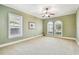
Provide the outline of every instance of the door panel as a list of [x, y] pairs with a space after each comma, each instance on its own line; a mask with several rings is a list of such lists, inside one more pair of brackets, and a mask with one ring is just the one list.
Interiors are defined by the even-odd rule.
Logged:
[[48, 22], [47, 27], [47, 34], [49, 35], [53, 35], [53, 22]]
[[62, 35], [62, 22], [60, 21], [55, 21], [54, 26], [54, 36], [59, 37], [63, 36]]

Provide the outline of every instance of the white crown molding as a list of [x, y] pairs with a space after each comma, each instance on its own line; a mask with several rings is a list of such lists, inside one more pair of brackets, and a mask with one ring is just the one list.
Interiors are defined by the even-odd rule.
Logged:
[[[41, 8], [43, 8], [47, 6], [47, 5], [40, 4], [35, 4], [37, 5], [31, 4], [21, 4], [23, 5], [19, 4], [20, 5], [16, 4], [7, 4], [3, 5], [11, 8], [14, 8], [15, 9], [23, 12], [34, 16], [42, 19], [45, 19], [43, 18], [42, 17], [40, 13]], [[76, 13], [76, 11], [79, 5], [77, 4], [62, 4], [64, 5], [58, 4], [47, 4], [50, 6], [51, 6], [56, 9], [58, 10], [55, 14], [55, 15], [50, 18], [57, 17], [67, 15]]]

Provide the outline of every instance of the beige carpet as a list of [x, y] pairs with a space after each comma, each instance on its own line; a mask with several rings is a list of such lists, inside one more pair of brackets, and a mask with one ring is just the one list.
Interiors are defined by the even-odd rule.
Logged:
[[47, 55], [45, 54], [50, 55], [48, 54], [57, 55], [61, 55], [65, 54], [68, 55], [79, 54], [79, 48], [76, 43], [75, 41], [71, 40], [62, 39], [47, 37], [39, 37], [34, 39], [33, 39], [20, 43], [9, 46], [8, 47], [0, 48], [0, 54], [3, 55], [3, 54], [8, 55], [29, 55], [27, 54], [34, 55], [32, 54], [36, 55], [40, 54], [45, 55], [43, 54]]

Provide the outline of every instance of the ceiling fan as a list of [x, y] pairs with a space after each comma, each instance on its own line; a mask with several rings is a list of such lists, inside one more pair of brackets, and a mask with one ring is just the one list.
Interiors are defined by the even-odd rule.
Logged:
[[49, 10], [51, 9], [47, 7], [45, 8], [44, 9], [42, 15], [42, 17], [48, 17], [48, 18], [54, 15], [55, 15], [55, 13]]

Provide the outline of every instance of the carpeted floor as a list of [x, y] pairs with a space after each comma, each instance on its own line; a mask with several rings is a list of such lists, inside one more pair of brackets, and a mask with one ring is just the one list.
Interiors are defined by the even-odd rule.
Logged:
[[0, 48], [0, 54], [3, 55], [29, 55], [27, 54], [34, 55], [45, 55], [43, 54], [47, 55], [51, 55], [49, 54], [56, 55], [70, 55], [79, 54], [79, 46], [77, 45], [75, 41], [71, 40], [63, 39], [54, 38], [50, 37], [38, 37], [27, 41], [16, 44], [2, 48]]

